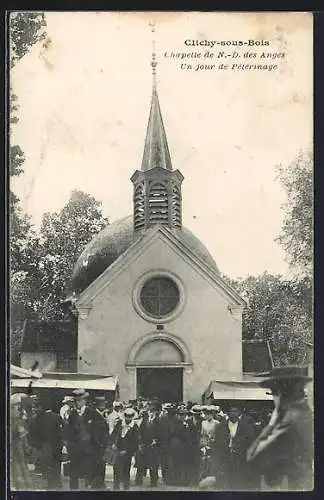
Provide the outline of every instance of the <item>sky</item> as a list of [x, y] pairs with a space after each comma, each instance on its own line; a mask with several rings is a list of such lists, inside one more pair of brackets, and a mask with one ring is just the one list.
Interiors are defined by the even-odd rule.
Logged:
[[[311, 13], [294, 13], [100, 12], [47, 12], [47, 42], [32, 47], [11, 72], [11, 85], [19, 100], [19, 121], [11, 131], [11, 143], [20, 145], [25, 154], [24, 174], [13, 181], [12, 188], [20, 198], [22, 206], [38, 228], [44, 212], [60, 210], [67, 202], [73, 189], [83, 190], [102, 202], [104, 214], [112, 221], [132, 213], [132, 185], [130, 178], [136, 169], [140, 169], [150, 105], [152, 84], [151, 66], [152, 34], [149, 24], [154, 19], [156, 26], [154, 36], [158, 63], [157, 82], [160, 103], [174, 169], [179, 169], [185, 177], [182, 187], [184, 225], [198, 236], [213, 256], [221, 272], [233, 277], [271, 273], [287, 274], [288, 268], [283, 250], [274, 240], [280, 233], [286, 196], [276, 176], [276, 165], [290, 165], [300, 149], [312, 147], [312, 104], [313, 98], [312, 17]], [[194, 71], [198, 63], [211, 65], [229, 61], [215, 58], [221, 49], [231, 54], [236, 50], [241, 64], [267, 63], [279, 66], [274, 71], [205, 69]], [[187, 46], [185, 40], [206, 41], [268, 40], [271, 46]], [[202, 58], [207, 50], [214, 53], [214, 59], [171, 58], [170, 54], [201, 52]], [[262, 52], [285, 55], [274, 59], [259, 59]], [[256, 54], [256, 60], [243, 58], [246, 51]], [[192, 65], [193, 69], [181, 69], [183, 61]]]

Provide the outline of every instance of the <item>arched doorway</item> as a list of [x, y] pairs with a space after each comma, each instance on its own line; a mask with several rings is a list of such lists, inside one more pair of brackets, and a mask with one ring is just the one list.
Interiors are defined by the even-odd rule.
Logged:
[[160, 367], [148, 368], [144, 368], [137, 368], [136, 376], [137, 380], [136, 387], [137, 397], [142, 397], [150, 399], [154, 397], [163, 402], [178, 402], [183, 400], [183, 368], [164, 368]]
[[129, 357], [127, 366], [136, 368], [136, 396], [147, 398], [158, 397], [161, 401], [174, 402], [183, 400], [183, 376], [184, 368], [192, 364], [186, 347], [181, 340], [174, 336], [167, 334], [159, 335], [153, 334], [142, 338], [132, 347]]

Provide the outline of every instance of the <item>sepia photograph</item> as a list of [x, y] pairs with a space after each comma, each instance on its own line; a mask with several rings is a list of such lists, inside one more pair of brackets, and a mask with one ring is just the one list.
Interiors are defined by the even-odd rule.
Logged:
[[8, 17], [7, 91], [8, 95], [9, 283], [8, 450], [8, 487], [10, 491], [77, 491], [312, 491], [314, 487], [313, 304], [313, 14], [308, 12], [10, 11]]

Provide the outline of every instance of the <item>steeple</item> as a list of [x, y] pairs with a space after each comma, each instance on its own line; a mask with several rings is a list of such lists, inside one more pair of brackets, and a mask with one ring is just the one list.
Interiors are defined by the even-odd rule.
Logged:
[[146, 136], [143, 156], [141, 170], [144, 171], [150, 170], [151, 168], [158, 167], [164, 168], [168, 170], [172, 170], [172, 164], [165, 131], [163, 123], [156, 85], [153, 86], [150, 112]]
[[[172, 164], [162, 117], [158, 96], [157, 90], [156, 71], [157, 65], [155, 47], [155, 41], [153, 37], [152, 44], [152, 60], [151, 60], [153, 83], [151, 103], [150, 113], [146, 135], [145, 144], [142, 162], [141, 170], [146, 171], [156, 167], [164, 168], [168, 170], [172, 170]], [[155, 33], [155, 23], [149, 23], [152, 28], [152, 33]]]
[[[152, 58], [151, 62], [153, 82], [151, 104], [150, 112], [145, 141], [144, 151], [142, 161], [141, 170], [136, 170], [131, 179], [134, 185], [134, 232], [143, 230], [158, 224], [166, 225], [170, 228], [181, 228], [181, 185], [183, 177], [179, 170], [173, 170], [165, 131], [157, 92], [156, 71], [157, 64], [154, 39], [152, 45]], [[151, 22], [152, 32], [155, 33], [155, 24]]]

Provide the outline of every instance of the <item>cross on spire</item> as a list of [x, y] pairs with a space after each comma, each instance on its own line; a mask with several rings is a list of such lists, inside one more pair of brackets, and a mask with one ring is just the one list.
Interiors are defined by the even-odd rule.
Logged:
[[[155, 89], [156, 85], [156, 70], [157, 64], [158, 64], [156, 60], [155, 41], [154, 35], [152, 37], [152, 58], [151, 62], [153, 79], [153, 86]], [[149, 23], [149, 25], [151, 28], [151, 32], [154, 34], [155, 32], [155, 25], [156, 27], [155, 21], [153, 21]]]

